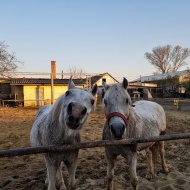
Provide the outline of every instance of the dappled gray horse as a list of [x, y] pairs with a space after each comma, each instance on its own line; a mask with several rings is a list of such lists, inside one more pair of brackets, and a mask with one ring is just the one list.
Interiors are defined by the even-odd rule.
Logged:
[[[94, 103], [94, 99], [93, 97], [97, 91], [97, 85], [94, 86], [90, 92], [80, 88], [76, 88], [71, 77], [68, 86], [68, 91], [64, 94], [60, 96], [57, 100], [54, 105], [46, 105], [41, 107], [37, 113], [31, 132], [30, 137], [31, 144], [35, 147], [40, 146], [55, 145], [59, 145], [70, 144], [80, 142], [80, 135], [79, 131], [82, 127], [87, 119], [90, 112]], [[62, 169], [61, 164], [62, 160], [68, 168], [69, 177], [68, 188], [70, 190], [76, 190], [76, 184], [75, 175], [76, 171], [78, 154], [79, 150], [73, 150], [71, 151], [57, 152], [45, 154], [45, 160], [47, 171], [47, 176], [46, 183], [48, 183], [48, 190], [55, 190], [57, 186], [57, 188], [61, 189], [66, 189], [62, 174]]]
[[[136, 137], [145, 137], [158, 136], [163, 133], [166, 129], [166, 120], [165, 113], [162, 107], [156, 103], [148, 101], [138, 101], [133, 105], [131, 104], [131, 100], [129, 95], [127, 91], [128, 83], [127, 79], [124, 78], [122, 84], [117, 84], [109, 85], [104, 83], [104, 87], [106, 91], [104, 99], [105, 109], [105, 114], [107, 119], [105, 125], [103, 132], [103, 140], [118, 140]], [[139, 145], [125, 145], [105, 147], [106, 156], [107, 160], [107, 190], [112, 190], [113, 188], [114, 164], [117, 156], [120, 154], [128, 161], [130, 178], [133, 189], [138, 189], [138, 178], [136, 172], [137, 156], [137, 152], [145, 149], [148, 159], [148, 166], [147, 178], [154, 178], [155, 174], [154, 167], [155, 167], [156, 155], [158, 149], [161, 157], [162, 167], [164, 172], [168, 172], [168, 168], [165, 162], [164, 149], [164, 142], [162, 141], [156, 143], [154, 142], [138, 144]]]

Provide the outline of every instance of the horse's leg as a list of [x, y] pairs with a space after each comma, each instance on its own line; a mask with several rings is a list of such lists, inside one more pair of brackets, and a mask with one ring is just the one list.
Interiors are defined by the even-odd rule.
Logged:
[[136, 171], [137, 159], [137, 145], [130, 145], [128, 150], [128, 147], [125, 148], [126, 150], [123, 156], [127, 159], [129, 167], [130, 179], [131, 184], [134, 190], [138, 190], [138, 179]]
[[75, 152], [74, 155], [71, 157], [73, 158], [69, 157], [70, 159], [66, 160], [65, 162], [64, 160], [66, 167], [67, 165], [69, 178], [68, 186], [68, 190], [76, 190], [76, 181], [75, 176], [77, 165], [78, 151], [77, 154]]
[[56, 187], [58, 187], [58, 189], [62, 190], [66, 190], [66, 188], [62, 174], [62, 162], [61, 162], [59, 167], [58, 168], [56, 178]]
[[160, 141], [158, 142], [159, 148], [159, 152], [161, 160], [161, 161], [163, 172], [168, 173], [169, 171], [168, 167], [165, 160], [165, 152], [164, 143], [165, 145], [164, 141]]
[[96, 95], [94, 99], [95, 101], [94, 102], [93, 109], [94, 113], [96, 111], [97, 103], [97, 97]]
[[114, 166], [116, 158], [117, 157], [110, 153], [106, 147], [105, 149], [107, 164], [107, 185], [106, 190], [113, 190], [114, 188], [114, 184], [113, 180], [114, 174]]
[[46, 176], [45, 183], [48, 187], [49, 181], [48, 183], [48, 179], [47, 172], [48, 174], [47, 165], [46, 167]]
[[96, 107], [97, 105], [95, 100], [93, 107], [93, 111], [95, 112], [96, 111]]
[[58, 167], [59, 166], [58, 163], [46, 158], [45, 160], [47, 171], [47, 178], [49, 179], [45, 180], [48, 182], [48, 190], [56, 190], [56, 185], [55, 187], [56, 181], [56, 175]]
[[[148, 164], [148, 168], [146, 178], [149, 179], [153, 179], [155, 176], [155, 166], [153, 160], [153, 156], [152, 152], [153, 154], [151, 147], [149, 147], [145, 149], [147, 157]], [[155, 154], [154, 156], [156, 156]]]

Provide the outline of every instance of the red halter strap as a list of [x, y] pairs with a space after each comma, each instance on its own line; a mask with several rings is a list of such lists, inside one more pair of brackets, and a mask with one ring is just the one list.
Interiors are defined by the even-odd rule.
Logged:
[[[124, 122], [126, 126], [126, 128], [129, 124], [129, 115], [127, 119], [123, 114], [122, 114], [118, 112], [112, 112], [114, 113], [110, 113], [110, 114], [106, 116], [106, 118], [109, 122], [109, 119], [115, 116], [117, 116], [123, 119]], [[108, 123], [108, 125], [109, 125], [109, 124]]]

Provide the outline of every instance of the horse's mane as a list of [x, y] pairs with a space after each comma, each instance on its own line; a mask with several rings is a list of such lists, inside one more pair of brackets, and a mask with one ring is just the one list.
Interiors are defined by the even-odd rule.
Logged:
[[59, 121], [59, 119], [60, 113], [62, 109], [61, 110], [65, 97], [64, 93], [63, 95], [60, 96], [53, 105], [51, 110], [49, 114], [49, 115], [51, 122], [58, 121]]

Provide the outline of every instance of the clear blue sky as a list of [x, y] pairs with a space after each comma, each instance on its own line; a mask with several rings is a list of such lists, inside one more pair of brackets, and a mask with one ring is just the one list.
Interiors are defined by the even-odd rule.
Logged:
[[51, 60], [55, 60], [57, 65], [57, 72], [68, 71], [70, 67], [76, 67], [84, 70], [89, 73], [101, 73], [108, 72], [114, 77], [121, 81], [123, 77], [131, 79], [146, 75], [150, 75], [157, 70], [144, 58], [144, 52], [151, 52], [152, 48], [161, 45], [161, 46], [169, 44], [173, 46], [180, 45], [183, 47], [190, 48], [190, 0], [29, 0], [0, 0], [0, 41], [3, 41], [10, 46], [7, 50], [15, 52], [18, 59], [24, 62], [24, 68], [20, 68], [19, 71], [26, 72], [51, 72]]

